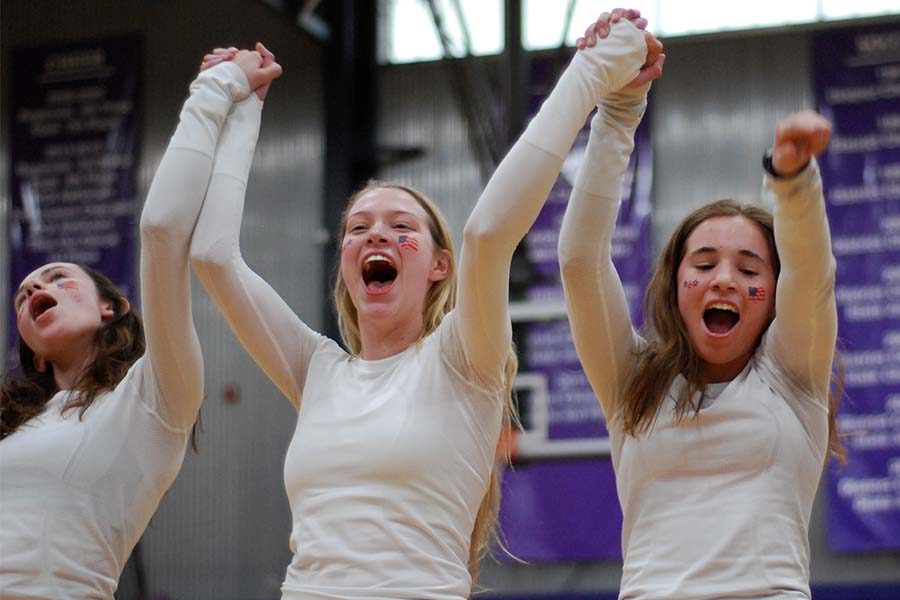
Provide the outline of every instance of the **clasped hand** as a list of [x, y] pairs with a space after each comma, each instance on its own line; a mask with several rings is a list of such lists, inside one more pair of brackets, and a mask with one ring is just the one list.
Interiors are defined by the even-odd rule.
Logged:
[[631, 9], [616, 8], [609, 12], [602, 13], [595, 22], [586, 29], [584, 36], [577, 39], [575, 45], [580, 50], [595, 46], [598, 39], [606, 38], [609, 34], [612, 24], [617, 23], [623, 19], [628, 20], [643, 33], [647, 47], [647, 59], [638, 74], [626, 87], [639, 87], [661, 77], [666, 56], [663, 52], [663, 45], [654, 35], [646, 30], [648, 23], [646, 19], [642, 18], [639, 10]]
[[282, 68], [275, 60], [275, 55], [266, 48], [262, 43], [258, 42], [253, 50], [240, 50], [234, 47], [224, 48], [217, 48], [205, 55], [200, 66], [200, 72], [225, 61], [231, 61], [241, 68], [248, 80], [251, 90], [255, 91], [260, 100], [264, 100], [272, 81], [282, 75]]

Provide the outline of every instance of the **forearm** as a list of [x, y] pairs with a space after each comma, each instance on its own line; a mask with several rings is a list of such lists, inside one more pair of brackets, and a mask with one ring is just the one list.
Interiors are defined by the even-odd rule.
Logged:
[[190, 249], [191, 261], [197, 275], [210, 291], [217, 279], [234, 277], [236, 272], [246, 266], [240, 254], [240, 235], [247, 183], [261, 123], [262, 102], [254, 95], [234, 106], [223, 132], [222, 139], [216, 151], [212, 178], [206, 200], [194, 231]]
[[765, 185], [774, 198], [775, 240], [781, 264], [781, 276], [784, 281], [779, 281], [779, 290], [784, 285], [790, 286], [801, 285], [820, 289], [833, 280], [834, 268], [834, 258], [831, 251], [830, 231], [826, 213], [821, 178], [817, 162], [813, 159], [805, 169], [792, 178], [778, 179], [766, 176]]
[[[208, 183], [220, 133], [233, 103], [242, 100], [250, 93], [245, 77], [238, 67], [230, 63], [225, 63], [199, 74], [190, 87], [190, 94], [181, 111], [179, 121], [150, 189], [141, 218], [141, 233], [146, 237], [162, 238], [166, 243], [181, 245], [185, 250], [185, 262], [190, 237], [200, 211], [206, 187]], [[192, 160], [191, 155], [200, 155]]]
[[834, 288], [836, 264], [831, 249], [831, 242], [818, 166], [814, 159], [808, 167], [792, 178], [782, 179], [766, 178], [766, 186], [775, 197], [775, 239], [781, 266], [776, 295], [776, 317], [770, 333], [779, 362], [787, 367], [798, 381], [823, 397], [827, 397], [837, 329], [837, 315]]
[[642, 33], [626, 20], [613, 26], [607, 38], [599, 40], [596, 46], [577, 52], [550, 94], [521, 137], [498, 167], [473, 211], [466, 228], [467, 239], [478, 238], [491, 244], [491, 254], [511, 255], [518, 243], [530, 228], [541, 208], [577, 135], [593, 108], [605, 98], [625, 86], [638, 72], [646, 57], [646, 45]]

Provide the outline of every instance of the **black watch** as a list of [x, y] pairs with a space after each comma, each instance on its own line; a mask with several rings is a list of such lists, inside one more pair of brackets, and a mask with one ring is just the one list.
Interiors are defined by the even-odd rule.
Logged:
[[773, 152], [771, 147], [764, 152], [762, 159], [762, 164], [763, 168], [771, 177], [776, 178], [785, 178], [775, 171], [773, 164]]
[[773, 150], [770, 148], [764, 152], [762, 159], [762, 165], [764, 170], [772, 177], [776, 179], [788, 179], [796, 176], [810, 165], [809, 161], [802, 166], [797, 172], [791, 175], [786, 175], [778, 173], [774, 168], [773, 163]]

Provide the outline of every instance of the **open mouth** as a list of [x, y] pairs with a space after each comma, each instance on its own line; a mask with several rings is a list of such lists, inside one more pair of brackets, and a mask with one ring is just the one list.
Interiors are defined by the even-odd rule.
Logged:
[[362, 274], [363, 280], [367, 290], [375, 292], [384, 290], [389, 287], [396, 279], [398, 273], [396, 268], [392, 261], [386, 256], [378, 254], [374, 254], [367, 257], [363, 265]]
[[703, 319], [706, 327], [712, 334], [725, 334], [732, 330], [740, 320], [740, 316], [736, 308], [730, 304], [722, 303], [714, 303], [703, 312]]
[[48, 310], [56, 306], [58, 302], [50, 296], [41, 294], [33, 297], [30, 304], [30, 311], [33, 319], [37, 319]]

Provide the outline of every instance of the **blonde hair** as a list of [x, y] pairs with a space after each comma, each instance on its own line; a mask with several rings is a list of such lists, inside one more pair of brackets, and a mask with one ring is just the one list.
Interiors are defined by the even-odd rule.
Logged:
[[[418, 343], [436, 330], [446, 315], [455, 307], [457, 290], [456, 252], [449, 226], [437, 206], [423, 193], [408, 186], [374, 180], [370, 180], [367, 184], [351, 196], [342, 214], [340, 226], [340, 240], [345, 234], [350, 211], [357, 201], [368, 192], [379, 189], [394, 189], [405, 192], [414, 198], [429, 216], [429, 231], [436, 247], [450, 253], [449, 273], [444, 279], [434, 282], [426, 294], [423, 318], [423, 326]], [[491, 543], [497, 537], [497, 520], [501, 497], [499, 473], [496, 465], [492, 470], [489, 483], [477, 513], [470, 542], [468, 568], [474, 588], [478, 576], [480, 561], [488, 553]], [[358, 356], [362, 350], [358, 314], [338, 268], [335, 280], [333, 298], [342, 339], [351, 355]], [[512, 345], [504, 368], [504, 426], [517, 422], [513, 405], [512, 388], [518, 366], [515, 349]]]
[[[759, 207], [727, 199], [710, 203], [689, 214], [675, 229], [662, 252], [658, 264], [645, 295], [645, 313], [648, 317], [647, 323], [649, 344], [640, 352], [624, 389], [622, 412], [624, 431], [633, 436], [650, 429], [669, 388], [677, 375], [681, 373], [686, 381], [675, 401], [676, 419], [681, 420], [699, 413], [700, 407], [690, 400], [697, 393], [704, 393], [707, 388], [701, 377], [701, 360], [692, 347], [679, 311], [677, 277], [678, 269], [686, 251], [687, 240], [696, 227], [710, 218], [740, 216], [757, 226], [767, 242], [776, 279], [780, 272], [780, 262], [775, 242], [773, 217], [771, 213]], [[829, 392], [829, 454], [843, 462], [846, 453], [836, 426], [836, 417], [843, 390], [843, 380], [840, 357], [836, 350], [834, 363], [839, 367], [832, 377], [833, 387]], [[769, 325], [760, 332], [758, 344]]]

